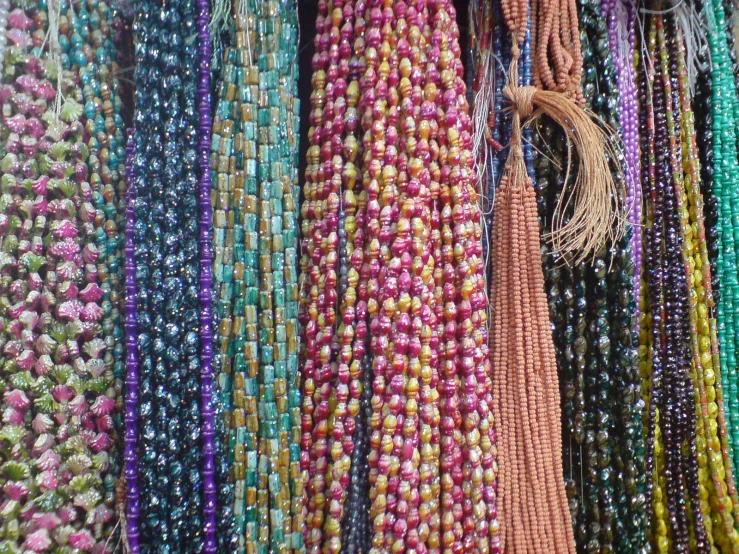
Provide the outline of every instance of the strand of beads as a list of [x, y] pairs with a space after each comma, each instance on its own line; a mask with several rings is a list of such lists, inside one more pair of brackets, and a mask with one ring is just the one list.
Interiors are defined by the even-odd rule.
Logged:
[[[666, 511], [663, 501], [664, 479], [664, 460], [657, 402], [662, 377], [661, 364], [655, 363], [654, 352], [654, 325], [658, 324], [662, 312], [656, 312], [656, 317], [652, 315], [652, 298], [644, 285], [641, 289], [640, 362], [640, 370], [643, 382], [644, 396], [648, 409], [646, 440], [647, 512], [651, 533], [649, 538], [652, 545], [659, 553], [668, 552], [670, 547], [666, 519]], [[640, 56], [641, 51], [637, 49], [635, 65], [638, 69], [638, 88], [640, 111], [640, 131], [642, 187], [649, 186], [654, 172], [654, 149], [651, 131], [654, 129], [652, 97], [648, 84], [654, 80], [653, 68], [654, 64], [651, 60], [649, 50], [645, 50], [644, 59]], [[644, 252], [647, 257], [652, 253], [651, 243], [647, 241], [647, 230], [654, 227], [654, 216], [652, 210], [647, 210], [644, 215]], [[650, 46], [656, 41], [656, 30], [650, 27], [647, 39]]]
[[[41, 58], [41, 49], [29, 47], [41, 44], [49, 25], [44, 3], [30, 8], [15, 7], [8, 17], [10, 45], [8, 50], [7, 83], [2, 89], [4, 154], [2, 184], [5, 201], [2, 218], [4, 259], [1, 283], [3, 298], [3, 369], [0, 375], [3, 391], [2, 476], [6, 498], [0, 547], [10, 552], [28, 551], [47, 552], [69, 545], [73, 549], [103, 551], [113, 527], [113, 503], [111, 465], [113, 450], [111, 413], [115, 405], [112, 373], [106, 363], [106, 347], [100, 322], [103, 310], [96, 245], [103, 222], [92, 205], [93, 195], [89, 179], [86, 121], [81, 104], [82, 93], [70, 64], [71, 29], [65, 13], [58, 21], [60, 36], [56, 43], [65, 62], [57, 81]], [[57, 95], [56, 84], [66, 98], [56, 114], [53, 102]]]
[[[599, 251], [592, 262], [569, 267], [558, 260], [556, 251], [545, 250], [549, 262], [544, 265], [558, 363], [561, 374], [563, 421], [568, 438], [563, 448], [568, 496], [579, 548], [615, 548], [623, 552], [639, 551], [644, 545], [645, 518], [643, 497], [644, 487], [643, 468], [640, 463], [641, 424], [640, 389], [636, 358], [633, 303], [631, 296], [633, 268], [625, 238], [607, 251]], [[584, 57], [588, 68], [583, 75], [583, 93], [593, 112], [613, 128], [618, 128], [617, 90], [607, 45], [606, 25], [597, 2], [580, 2], [579, 13]], [[537, 161], [537, 188], [543, 232], [548, 233], [552, 213], [564, 188], [566, 153], [553, 125], [539, 123], [539, 149], [550, 153]]]
[[[492, 410], [492, 382], [490, 376], [483, 258], [481, 249], [482, 229], [471, 152], [471, 123], [465, 97], [455, 12], [451, 2], [438, 2], [433, 5], [434, 37], [439, 32], [441, 92], [445, 115], [440, 131], [446, 131], [447, 147], [447, 165], [441, 169], [441, 199], [450, 194], [452, 204], [450, 226], [454, 239], [453, 246], [457, 296], [456, 322], [458, 342], [457, 363], [460, 374], [460, 404], [463, 421], [460, 429], [463, 439], [462, 489], [467, 497], [463, 504], [462, 528], [465, 538], [463, 545], [465, 551], [476, 548], [493, 552], [499, 548], [495, 486], [494, 450], [495, 434]], [[442, 260], [445, 264], [444, 273], [448, 273], [449, 265], [442, 250]], [[442, 224], [448, 223], [442, 211]]]
[[[376, 409], [373, 420], [379, 423], [372, 435], [370, 456], [371, 482], [377, 493], [373, 498], [371, 516], [375, 518], [372, 552], [405, 551], [405, 533], [410, 531], [406, 517], [410, 518], [408, 501], [402, 497], [401, 464], [418, 462], [417, 424], [407, 419], [406, 406], [414, 407], [415, 398], [407, 396], [408, 386], [410, 327], [408, 313], [411, 306], [409, 269], [411, 264], [408, 245], [411, 231], [406, 200], [410, 194], [404, 188], [403, 175], [391, 162], [396, 150], [411, 179], [418, 170], [406, 156], [405, 148], [409, 133], [413, 135], [416, 124], [412, 117], [407, 119], [412, 84], [421, 76], [412, 73], [411, 60], [402, 56], [406, 51], [392, 52], [391, 48], [413, 30], [416, 41], [424, 40], [422, 20], [427, 18], [425, 2], [406, 11], [405, 3], [383, 11], [381, 2], [371, 2], [367, 35], [369, 48], [376, 48], [379, 62], [375, 69], [371, 66], [369, 51], [365, 83], [374, 101], [365, 98], [365, 113], [378, 111], [379, 103], [387, 102], [387, 111], [379, 117], [372, 113], [373, 128], [364, 134], [365, 162], [380, 161], [381, 175], [378, 175], [379, 225], [378, 243], [381, 266], [377, 281], [378, 291], [377, 308], [368, 305], [375, 363], [382, 362], [384, 367], [375, 366], [375, 397], [382, 395], [383, 410], [378, 414]], [[377, 83], [368, 82], [373, 71], [377, 72]], [[412, 466], [408, 478], [419, 479]], [[409, 43], [421, 52], [423, 43]], [[387, 141], [390, 152], [385, 147]]]
[[[683, 238], [680, 232], [678, 192], [675, 188], [676, 173], [681, 167], [680, 154], [675, 145], [673, 103], [666, 53], [662, 52], [663, 39], [659, 41], [661, 21], [660, 15], [649, 20], [648, 51], [655, 66], [651, 85], [641, 82], [653, 102], [646, 107], [652, 125], [645, 130], [650, 149], [643, 166], [651, 166], [647, 178], [650, 189], [648, 205], [651, 221], [645, 232], [649, 271], [647, 282], [650, 294], [652, 383], [650, 389], [650, 439], [657, 441], [663, 436], [664, 454], [653, 475], [659, 486], [653, 497], [657, 521], [655, 545], [662, 552], [670, 548], [669, 533], [673, 548], [687, 552], [690, 535], [698, 551], [710, 550], [709, 538], [699, 507], [699, 479], [697, 469], [695, 429], [695, 398], [689, 372], [691, 358], [688, 315], [682, 301], [688, 293], [683, 256]], [[665, 507], [662, 502], [662, 482], [667, 502], [667, 523], [659, 520], [665, 516]]]
[[[140, 469], [142, 493], [151, 502], [141, 506], [141, 545], [147, 549], [185, 544], [192, 550], [203, 549], [206, 535], [209, 549], [214, 549], [211, 532], [212, 499], [203, 505], [203, 479], [211, 480], [213, 465], [203, 466], [203, 450], [212, 451], [209, 438], [202, 435], [200, 402], [202, 386], [209, 387], [207, 380], [201, 384], [201, 346], [207, 348], [207, 334], [200, 341], [201, 286], [198, 273], [198, 221], [186, 215], [198, 212], [198, 179], [197, 80], [193, 70], [199, 58], [197, 41], [185, 41], [184, 37], [196, 32], [196, 6], [192, 0], [181, 0], [161, 9], [140, 5], [134, 23], [138, 41], [136, 121], [133, 167], [137, 179], [134, 183], [136, 198], [135, 247], [138, 297], [137, 324], [141, 377], [139, 414], [144, 423], [140, 443], [141, 456]], [[208, 520], [208, 533], [203, 533], [203, 520]], [[212, 481], [208, 487], [208, 497], [213, 498]], [[167, 68], [165, 75], [157, 71], [159, 67]]]
[[[341, 64], [337, 64], [337, 80], [324, 81], [332, 71], [331, 35], [339, 46], [343, 33], [329, 16], [338, 14], [331, 4], [321, 5], [316, 42], [312, 126], [303, 210], [304, 242], [303, 274], [306, 370], [303, 433], [303, 469], [309, 479], [307, 539], [310, 548], [338, 548], [333, 536], [334, 521], [348, 516], [338, 509], [345, 492], [331, 481], [336, 471], [325, 457], [325, 434], [351, 421], [334, 408], [342, 406], [341, 374], [336, 384], [324, 366], [345, 349], [347, 324], [338, 326], [336, 343], [343, 345], [331, 351], [328, 326], [333, 324], [332, 307], [337, 300], [342, 321], [352, 298], [351, 268], [358, 273], [356, 318], [369, 317], [373, 372], [364, 371], [363, 381], [373, 378], [369, 472], [373, 547], [378, 551], [437, 551], [441, 548], [491, 550], [497, 529], [494, 510], [487, 507], [495, 501], [493, 462], [494, 435], [490, 418], [490, 382], [485, 367], [484, 302], [479, 217], [470, 210], [476, 199], [471, 170], [471, 140], [454, 12], [450, 5], [359, 3], [351, 3], [356, 39], [354, 43], [362, 116], [357, 130], [363, 133], [362, 186], [356, 218], [363, 222], [368, 234], [355, 233], [351, 266], [321, 251], [332, 253], [333, 191], [351, 209], [352, 178], [347, 181], [337, 174], [353, 156], [353, 148], [330, 136], [337, 107], [352, 103], [351, 87], [342, 85]], [[339, 258], [352, 237], [351, 212], [339, 205], [335, 215]], [[367, 537], [349, 532], [348, 549], [364, 547]], [[344, 455], [331, 446], [333, 466], [344, 463]], [[336, 297], [330, 271], [335, 266], [339, 274]], [[359, 340], [362, 321], [350, 320]], [[355, 348], [351, 360], [361, 361], [364, 352]], [[361, 376], [350, 369], [351, 380]], [[347, 361], [338, 357], [337, 368]]]
[[212, 255], [212, 230], [211, 177], [209, 163], [209, 157], [211, 138], [211, 98], [210, 83], [211, 39], [208, 27], [210, 17], [208, 0], [198, 0], [196, 23], [199, 41], [198, 110], [200, 121], [198, 136], [199, 142], [198, 148], [200, 179], [198, 188], [199, 202], [199, 280], [201, 360], [200, 377], [201, 401], [201, 415], [203, 463], [202, 474], [203, 478], [204, 550], [205, 554], [215, 554], [217, 546], [216, 539], [216, 501], [217, 495], [215, 477], [215, 433], [213, 399], [213, 368]]
[[[687, 269], [688, 283], [692, 290], [689, 296], [691, 339], [698, 392], [697, 399], [699, 422], [699, 441], [705, 442], [707, 468], [698, 466], [703, 482], [709, 481], [706, 470], [710, 471], [710, 483], [713, 487], [712, 496], [718, 498], [718, 502], [708, 504], [713, 511], [717, 506], [724, 529], [717, 529], [714, 537], [728, 553], [736, 549], [737, 534], [735, 527], [735, 516], [737, 496], [728, 444], [728, 436], [725, 418], [725, 407], [718, 363], [718, 346], [715, 320], [712, 313], [715, 306], [711, 286], [711, 268], [708, 259], [702, 197], [699, 188], [699, 166], [692, 112], [690, 104], [690, 92], [685, 64], [684, 40], [680, 29], [673, 17], [666, 15], [668, 47], [670, 51], [671, 68], [677, 68], [678, 74], [672, 78], [677, 81], [677, 90], [680, 130], [684, 177], [678, 184], [684, 183], [684, 190], [679, 194], [685, 210], [683, 229], [688, 260]], [[706, 503], [702, 501], [702, 508], [707, 520], [710, 513], [707, 509]]]
[[306, 491], [303, 511], [306, 515], [304, 536], [306, 548], [317, 542], [313, 536], [314, 532], [320, 536], [323, 519], [322, 506], [317, 509], [316, 502], [321, 499], [313, 493], [312, 482], [318, 472], [313, 451], [314, 444], [313, 435], [317, 428], [320, 414], [317, 410], [320, 391], [315, 362], [317, 345], [318, 291], [320, 272], [318, 264], [321, 259], [320, 249], [322, 241], [320, 230], [322, 223], [323, 210], [319, 203], [318, 192], [323, 190], [318, 178], [323, 179], [324, 169], [321, 164], [322, 129], [325, 98], [328, 35], [324, 28], [327, 24], [328, 4], [325, 0], [319, 2], [314, 43], [315, 51], [312, 62], [312, 84], [309, 140], [301, 216], [300, 308], [302, 385], [301, 452], [301, 477], [305, 483]]
[[[112, 34], [112, 11], [105, 2], [89, 3], [78, 10], [67, 12], [76, 33], [72, 37], [73, 45], [81, 40], [77, 57], [71, 57], [72, 65], [79, 63], [78, 70], [85, 104], [86, 128], [89, 138], [87, 143], [89, 150], [88, 169], [94, 204], [97, 210], [96, 219], [101, 221], [96, 233], [100, 262], [97, 267], [100, 283], [103, 316], [102, 325], [106, 343], [105, 364], [115, 380], [115, 394], [108, 397], [116, 402], [116, 410], [109, 414], [110, 424], [120, 431], [122, 409], [123, 387], [124, 343], [122, 335], [121, 300], [123, 269], [122, 263], [124, 234], [118, 231], [122, 224], [123, 201], [126, 193], [122, 163], [126, 156], [123, 145], [124, 124], [121, 115], [122, 104], [118, 91], [116, 55]], [[113, 458], [112, 475], [119, 475], [118, 460]], [[114, 483], [112, 479], [105, 487], [112, 495]]]
[[[139, 362], [137, 344], [137, 322], [136, 305], [137, 296], [136, 267], [134, 241], [135, 213], [135, 189], [128, 190], [125, 217], [125, 308], [126, 374], [124, 460], [124, 477], [126, 485], [126, 536], [128, 547], [133, 554], [140, 554], [139, 537], [139, 518], [140, 506], [139, 501], [137, 444], [138, 440], [138, 420], [137, 416], [139, 376]], [[134, 146], [133, 139], [133, 129], [129, 129], [126, 151], [126, 175], [129, 182], [134, 182], [133, 163]]]
[[236, 497], [235, 511], [241, 551], [300, 550], [302, 546], [299, 500], [302, 495], [301, 482], [296, 480], [299, 395], [297, 387], [297, 317], [296, 263], [295, 162], [290, 145], [294, 146], [296, 117], [294, 54], [297, 38], [292, 15], [281, 20], [278, 13], [284, 8], [293, 13], [293, 8], [272, 2], [262, 4], [244, 3], [237, 5], [235, 45], [226, 50], [221, 95], [214, 130], [212, 166], [217, 174], [215, 279], [219, 289], [220, 345], [222, 368], [219, 378], [232, 410], [229, 417], [231, 447], [235, 461]]
[[213, 127], [212, 162], [216, 190], [214, 206], [214, 274], [218, 297], [216, 313], [219, 318], [219, 350], [221, 365], [219, 380], [227, 408], [226, 417], [229, 427], [229, 451], [233, 453], [231, 475], [235, 483], [235, 497], [234, 512], [240, 552], [245, 551], [247, 544], [254, 545], [258, 539], [256, 515], [257, 485], [257, 415], [258, 342], [257, 323], [258, 237], [256, 148], [254, 142], [257, 135], [255, 121], [258, 71], [249, 57], [247, 46], [255, 35], [246, 17], [237, 16], [234, 47], [226, 49], [220, 95]]
[[[346, 109], [348, 96], [354, 96], [354, 88], [349, 90], [347, 81], [352, 25], [342, 27], [342, 18], [354, 16], [352, 5], [342, 2], [320, 2], [313, 65], [313, 103], [311, 145], [306, 173], [305, 198], [302, 209], [304, 246], [301, 267], [303, 281], [301, 298], [305, 300], [309, 290], [310, 302], [302, 305], [303, 323], [305, 327], [303, 425], [302, 458], [301, 465], [306, 481], [308, 496], [308, 512], [304, 534], [307, 548], [316, 551], [326, 539], [332, 551], [340, 550], [342, 509], [348, 484], [343, 476], [333, 485], [333, 478], [340, 475], [348, 477], [351, 461], [353, 426], [345, 427], [350, 378], [355, 381], [359, 366], [351, 370], [349, 365], [354, 354], [350, 341], [353, 324], [345, 302], [339, 303], [338, 277], [339, 241], [346, 245], [347, 219], [342, 200], [342, 184], [353, 179], [350, 171], [343, 174], [346, 167], [343, 154], [351, 156], [352, 148], [345, 150], [342, 138], [342, 110]], [[339, 362], [343, 368], [338, 383], [334, 383], [331, 367], [332, 359], [339, 349], [338, 340], [342, 342]], [[331, 410], [338, 400], [337, 393], [343, 401], [337, 413]], [[340, 315], [345, 324], [337, 322], [336, 309], [345, 309]], [[332, 497], [328, 502], [324, 491], [328, 489]], [[332, 135], [334, 124], [338, 132]], [[327, 457], [330, 448], [331, 463]]]
[[733, 369], [736, 365], [736, 344], [737, 338], [736, 307], [739, 303], [736, 293], [739, 289], [737, 278], [737, 260], [735, 228], [737, 206], [730, 179], [739, 169], [737, 154], [737, 134], [735, 130], [737, 95], [733, 72], [729, 58], [723, 5], [719, 0], [707, 0], [703, 6], [708, 28], [708, 39], [711, 57], [712, 105], [712, 142], [713, 190], [718, 200], [718, 253], [716, 265], [721, 294], [717, 302], [717, 318], [720, 349], [720, 368], [728, 398], [727, 415], [729, 422], [729, 436], [734, 458], [734, 468], [739, 465], [739, 405], [736, 400], [739, 396], [736, 373]]
[[[123, 161], [126, 155], [123, 146], [123, 132], [125, 128], [121, 115], [122, 103], [118, 91], [116, 49], [113, 40], [113, 13], [105, 2], [88, 3], [66, 13], [72, 28], [71, 43], [77, 47], [77, 54], [70, 57], [73, 69], [79, 72], [83, 96], [89, 147], [88, 169], [93, 201], [97, 210], [95, 221], [98, 226], [96, 235], [99, 258], [97, 268], [100, 284], [101, 306], [103, 310], [102, 326], [106, 344], [105, 360], [106, 372], [111, 371], [116, 391], [96, 409], [106, 415], [106, 426], [120, 433], [123, 393], [124, 342], [121, 317], [123, 276], [123, 233], [118, 233], [121, 227], [126, 187], [123, 177]], [[108, 496], [114, 494], [115, 481], [112, 476], [120, 473], [118, 456], [111, 459], [111, 476], [105, 484]]]
[[[686, 235], [685, 193], [683, 185], [682, 164], [682, 153], [676, 127], [681, 122], [676, 121], [679, 102], [677, 89], [673, 91], [673, 84], [670, 72], [670, 61], [665, 38], [663, 18], [659, 17], [655, 19], [657, 33], [657, 46], [659, 50], [660, 76], [663, 82], [665, 112], [669, 143], [669, 150], [667, 154], [671, 171], [672, 181], [665, 206], [669, 207], [673, 206], [673, 197], [676, 211], [672, 213], [667, 223], [669, 231], [667, 236], [676, 235], [680, 238], [672, 242], [676, 245], [682, 247], [682, 261], [686, 278], [691, 276], [690, 262], [688, 261], [686, 239], [690, 240]], [[676, 328], [681, 330], [681, 341], [686, 341], [688, 334], [688, 315], [683, 306], [672, 302], [672, 313], [667, 313], [667, 318], [672, 320], [673, 327], [666, 329], [674, 333]], [[712, 547], [714, 540], [713, 526], [710, 516], [710, 510], [704, 502], [701, 506], [707, 538]], [[686, 359], [692, 359], [694, 375], [693, 383], [699, 380], [702, 372], [697, 348], [694, 348], [695, 355], [680, 353], [684, 364]], [[697, 496], [706, 496], [706, 479], [701, 480], [699, 475], [692, 487], [697, 487]], [[695, 448], [701, 457], [706, 457], [706, 445], [704, 440], [696, 440]], [[681, 292], [687, 291], [676, 277], [680, 274], [676, 273], [672, 283], [680, 287]], [[699, 421], [695, 433], [705, 434], [703, 421]], [[729, 521], [728, 529], [733, 528], [733, 521]], [[672, 256], [672, 262], [678, 261], [677, 256]], [[695, 304], [694, 298], [691, 306], [694, 312]], [[696, 395], [696, 405], [700, 400], [700, 396]], [[688, 350], [683, 343], [683, 353]], [[721, 533], [722, 529], [716, 529], [716, 534]], [[694, 420], [690, 419], [690, 426], [694, 425]], [[720, 517], [725, 518], [727, 514], [723, 513]], [[697, 471], [697, 467], [690, 470]], [[669, 303], [666, 309], [670, 309]], [[695, 495], [696, 491], [690, 491]]]
[[[614, 485], [615, 472], [609, 471], [615, 445], [616, 431], [614, 427], [612, 391], [614, 384], [609, 376], [611, 364], [611, 313], [613, 306], [608, 304], [607, 269], [619, 245], [612, 245], [610, 253], [604, 248], [594, 254], [592, 262], [585, 268], [587, 313], [584, 336], [588, 344], [583, 382], [586, 406], [583, 467], [585, 471], [585, 487], [584, 508], [592, 541], [607, 550], [614, 549], [615, 529]], [[607, 124], [619, 128], [619, 116], [614, 68], [607, 49], [607, 27], [598, 2], [579, 1], [579, 16], [585, 71], [583, 77], [583, 95], [593, 111]], [[596, 67], [604, 67], [598, 76], [593, 74]]]
[[[396, 349], [396, 343], [408, 342], [407, 329], [397, 337], [393, 336], [395, 316], [401, 314], [398, 304], [401, 291], [399, 277], [404, 268], [400, 265], [402, 252], [395, 249], [393, 243], [397, 237], [402, 239], [410, 230], [397, 227], [402, 205], [398, 183], [398, 169], [386, 163], [383, 148], [386, 142], [393, 146], [399, 119], [399, 80], [402, 61], [406, 71], [411, 69], [410, 61], [401, 60], [397, 52], [394, 56], [390, 45], [397, 43], [399, 32], [412, 26], [418, 39], [423, 26], [416, 19], [421, 14], [413, 7], [406, 13], [405, 3], [383, 11], [383, 2], [373, 1], [368, 3], [366, 40], [367, 64], [364, 74], [363, 122], [366, 130], [363, 140], [365, 150], [364, 163], [370, 182], [370, 194], [377, 193], [368, 204], [369, 238], [376, 233], [376, 238], [370, 246], [370, 256], [376, 255], [378, 264], [370, 279], [369, 288], [377, 294], [376, 302], [368, 304], [374, 379], [373, 411], [369, 463], [372, 506], [370, 516], [373, 521], [372, 552], [384, 552], [397, 544], [403, 551], [405, 527], [396, 518], [395, 510], [398, 505], [399, 458], [404, 442], [401, 434], [404, 427], [404, 406], [406, 402], [404, 380], [408, 362], [403, 349]], [[424, 1], [420, 9], [427, 9]], [[409, 452], [414, 449], [411, 442]]]
[[[368, 443], [366, 437], [358, 437], [358, 422], [365, 419], [361, 412], [360, 399], [363, 393], [367, 334], [367, 299], [359, 297], [358, 285], [363, 263], [364, 223], [364, 207], [357, 201], [359, 152], [358, 134], [359, 128], [359, 69], [356, 63], [349, 63], [355, 34], [355, 17], [359, 25], [361, 17], [355, 13], [355, 7], [348, 3], [335, 5], [332, 15], [334, 25], [338, 27], [341, 20], [340, 39], [332, 38], [338, 47], [338, 52], [329, 54], [331, 62], [327, 76], [333, 82], [334, 102], [327, 104], [325, 113], [326, 133], [324, 140], [331, 140], [331, 160], [333, 175], [341, 180], [339, 215], [339, 321], [337, 331], [340, 344], [338, 352], [337, 381], [332, 391], [333, 418], [329, 423], [331, 461], [327, 468], [326, 478], [331, 482], [328, 487], [330, 500], [324, 529], [328, 540], [324, 551], [337, 553], [343, 551], [347, 525], [356, 524], [357, 514], [345, 510], [351, 483], [346, 480], [351, 474], [358, 479], [358, 466], [365, 463]], [[355, 482], [353, 503], [356, 507], [359, 482]], [[358, 445], [358, 439], [362, 440], [362, 449]], [[366, 428], [366, 419], [361, 426]]]
[[[696, 141], [698, 148], [700, 171], [700, 191], [704, 199], [704, 207], [708, 256], [711, 269], [711, 283], [714, 303], [717, 307], [720, 300], [717, 264], [719, 253], [718, 201], [713, 190], [713, 126], [712, 111], [713, 101], [711, 72], [711, 65], [708, 61], [709, 49], [704, 49], [699, 53], [698, 60], [700, 69], [695, 79], [694, 101]], [[727, 376], [723, 374], [722, 379], [726, 380]], [[727, 414], [731, 413], [727, 408]]]
[[[638, 105], [633, 62], [636, 24], [636, 15], [633, 3], [623, 0], [601, 0], [603, 15], [607, 18], [609, 44], [617, 75], [619, 98], [619, 107], [625, 166], [625, 179], [627, 186], [627, 195], [628, 219], [631, 224], [631, 252], [634, 263], [634, 286], [633, 297], [638, 299], [640, 295], [642, 246], [641, 234], [642, 216], [642, 199], [639, 162], [638, 129]], [[638, 333], [639, 306], [636, 306], [637, 329]]]
[[[371, 370], [367, 314], [369, 298], [369, 291], [366, 285], [369, 268], [364, 247], [366, 239], [365, 226], [367, 219], [367, 192], [363, 183], [354, 181], [360, 176], [362, 158], [358, 138], [362, 105], [359, 87], [360, 63], [365, 63], [362, 37], [366, 27], [363, 3], [359, 2], [353, 6], [346, 4], [345, 10], [354, 9], [346, 20], [354, 22], [351, 31], [345, 26], [342, 30], [342, 48], [344, 39], [354, 52], [349, 62], [349, 84], [347, 88], [346, 135], [346, 151], [344, 204], [350, 208], [354, 206], [354, 230], [350, 218], [345, 219], [346, 248], [347, 272], [346, 280], [348, 285], [351, 276], [356, 302], [352, 323], [354, 329], [353, 364], [360, 364], [359, 368], [352, 367], [352, 376], [355, 380], [350, 387], [351, 398], [356, 399], [357, 388], [361, 387], [355, 433], [354, 448], [351, 454], [351, 479], [346, 496], [345, 516], [342, 525], [342, 545], [349, 554], [367, 552], [370, 548], [372, 523], [370, 517], [371, 501], [369, 495], [369, 428], [372, 411], [371, 401], [373, 376]], [[351, 302], [350, 288], [342, 287]], [[348, 312], [342, 307], [344, 316]]]

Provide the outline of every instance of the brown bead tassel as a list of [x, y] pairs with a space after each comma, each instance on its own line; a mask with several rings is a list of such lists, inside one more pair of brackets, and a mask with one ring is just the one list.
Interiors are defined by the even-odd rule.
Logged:
[[498, 425], [499, 479], [498, 499], [501, 516], [501, 553], [530, 553], [575, 554], [575, 544], [563, 477], [559, 385], [543, 275], [535, 193], [525, 165], [521, 139], [522, 121], [530, 122], [544, 114], [563, 127], [568, 140], [574, 146], [579, 162], [574, 188], [563, 196], [554, 214], [553, 231], [548, 238], [567, 261], [579, 263], [608, 242], [622, 237], [625, 220], [617, 203], [616, 185], [607, 162], [614, 149], [607, 133], [577, 104], [583, 100], [580, 85], [582, 66], [576, 8], [573, 0], [533, 0], [534, 20], [535, 81], [539, 87], [519, 87], [517, 67], [529, 12], [529, 0], [502, 0], [503, 13], [514, 40], [508, 83], [503, 92], [512, 112], [512, 137], [509, 156], [495, 202], [492, 253], [493, 258], [491, 351], [495, 419]]
[[499, 426], [498, 442], [499, 462], [499, 508], [501, 512], [501, 551], [505, 553], [552, 552], [557, 554], [574, 553], [574, 540], [564, 487], [561, 457], [560, 405], [555, 354], [549, 324], [540, 253], [540, 242], [535, 195], [520, 152], [511, 152], [513, 158], [520, 156], [523, 173], [511, 170], [520, 164], [511, 163], [497, 194], [493, 228], [493, 293], [491, 343], [496, 420]]

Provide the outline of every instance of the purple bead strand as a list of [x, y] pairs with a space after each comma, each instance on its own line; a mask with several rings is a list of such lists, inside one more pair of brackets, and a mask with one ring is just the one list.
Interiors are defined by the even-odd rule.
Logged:
[[212, 218], [210, 157], [212, 123], [211, 112], [210, 79], [211, 46], [209, 28], [209, 0], [197, 0], [198, 15], [197, 22], [199, 37], [200, 65], [199, 72], [200, 82], [198, 87], [200, 124], [199, 148], [201, 176], [199, 185], [200, 205], [200, 292], [201, 309], [200, 314], [201, 338], [201, 382], [204, 498], [204, 549], [206, 554], [215, 554], [217, 548], [216, 535], [216, 516], [215, 448], [214, 437], [215, 433], [213, 399], [213, 324], [212, 301]]
[[635, 26], [635, 10], [632, 0], [602, 0], [601, 4], [607, 20], [610, 46], [613, 53], [613, 61], [616, 66], [619, 96], [620, 119], [624, 149], [627, 190], [628, 220], [632, 228], [630, 242], [632, 258], [634, 262], [634, 278], [633, 289], [636, 306], [636, 332], [639, 332], [640, 298], [642, 258], [642, 197], [639, 149], [637, 91], [634, 64]]
[[125, 246], [125, 316], [126, 368], [125, 429], [124, 452], [126, 487], [126, 526], [129, 551], [132, 554], [140, 554], [138, 521], [139, 513], [138, 464], [137, 450], [138, 432], [138, 405], [139, 363], [137, 345], [137, 301], [136, 264], [134, 250], [134, 237], [135, 215], [134, 211], [135, 197], [133, 166], [134, 145], [133, 140], [133, 129], [129, 129], [128, 134], [126, 169], [126, 177], [129, 184], [126, 209]]

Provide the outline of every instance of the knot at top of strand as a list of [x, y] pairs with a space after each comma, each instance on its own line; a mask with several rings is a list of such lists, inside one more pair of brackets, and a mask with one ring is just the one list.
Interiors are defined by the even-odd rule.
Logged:
[[503, 89], [504, 97], [511, 103], [511, 109], [517, 113], [522, 120], [528, 117], [534, 112], [534, 98], [538, 89], [533, 86], [526, 86], [520, 87], [514, 83], [510, 82]]

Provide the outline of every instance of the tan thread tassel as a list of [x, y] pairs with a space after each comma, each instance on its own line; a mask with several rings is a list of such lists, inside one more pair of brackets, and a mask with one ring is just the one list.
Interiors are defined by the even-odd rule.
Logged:
[[[518, 87], [517, 52], [518, 48], [514, 46], [514, 57], [510, 66], [509, 81], [502, 91], [509, 103], [513, 116], [513, 133], [510, 152], [506, 167], [512, 163], [519, 166], [511, 171], [511, 178], [519, 174], [526, 175], [526, 170], [523, 158], [513, 160], [515, 151], [521, 152], [521, 134], [522, 120], [527, 120], [523, 126], [531, 125], [540, 115], [546, 115], [564, 130], [566, 138], [573, 145], [579, 161], [577, 174], [573, 188], [561, 196], [553, 216], [552, 231], [546, 237], [568, 263], [579, 264], [609, 241], [616, 241], [622, 237], [625, 229], [624, 213], [618, 201], [617, 186], [608, 161], [615, 159], [615, 148], [610, 135], [582, 108], [562, 93], [542, 90], [532, 86]], [[572, 212], [567, 212], [572, 205]]]

